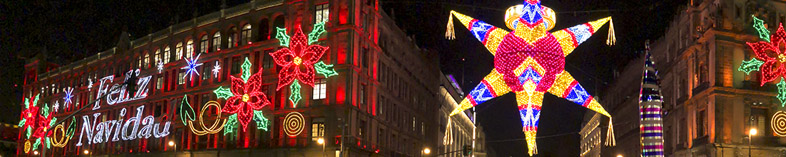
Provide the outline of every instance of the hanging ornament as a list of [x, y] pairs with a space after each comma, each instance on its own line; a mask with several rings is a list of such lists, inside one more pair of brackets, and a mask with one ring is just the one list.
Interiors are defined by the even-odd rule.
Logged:
[[[537, 147], [535, 141], [544, 96], [547, 92], [575, 103], [606, 116], [611, 119], [611, 115], [564, 69], [565, 59], [576, 47], [587, 40], [603, 25], [612, 19], [609, 17], [556, 31], [549, 32], [555, 25], [556, 19], [555, 12], [551, 9], [541, 5], [540, 0], [527, 0], [523, 4], [511, 7], [506, 12], [505, 24], [511, 31], [500, 28], [454, 11], [450, 11], [450, 16], [455, 16], [457, 20], [467, 28], [471, 34], [483, 44], [494, 57], [494, 69], [479, 83], [450, 115], [458, 114], [462, 111], [504, 94], [515, 93], [526, 139], [529, 155], [537, 154]], [[453, 38], [452, 17], [449, 21], [446, 36], [449, 40]], [[607, 145], [614, 145], [613, 133], [607, 136]], [[613, 44], [613, 31], [610, 31], [608, 44]], [[608, 132], [613, 132], [613, 128], [610, 124]]]
[[294, 35], [290, 38], [286, 33], [286, 28], [277, 28], [277, 33], [276, 37], [284, 48], [270, 54], [273, 58], [276, 64], [283, 68], [279, 73], [279, 78], [276, 90], [279, 90], [283, 87], [290, 85], [290, 99], [294, 108], [297, 104], [300, 99], [300, 85], [297, 83], [301, 82], [313, 87], [314, 83], [315, 73], [323, 74], [326, 77], [337, 75], [332, 65], [328, 65], [318, 61], [327, 51], [328, 47], [317, 45], [309, 45], [319, 40], [317, 39], [325, 32], [324, 27], [324, 23], [317, 23], [307, 38], [299, 26], [295, 30]]

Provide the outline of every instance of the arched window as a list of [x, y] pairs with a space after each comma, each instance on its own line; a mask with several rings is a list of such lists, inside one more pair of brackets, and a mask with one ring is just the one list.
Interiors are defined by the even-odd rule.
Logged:
[[236, 43], [236, 29], [235, 27], [231, 27], [229, 30], [229, 36], [227, 38], [227, 47], [228, 49], [237, 46]]
[[276, 17], [273, 23], [273, 26], [276, 28], [285, 28], [285, 19], [284, 15], [281, 15]]
[[200, 44], [200, 49], [199, 49], [201, 53], [207, 53], [209, 43], [208, 42], [208, 35], [203, 35], [200, 41], [199, 46]]
[[186, 49], [186, 54], [185, 54], [187, 58], [193, 58], [191, 57], [195, 56], [194, 51], [193, 39], [189, 39], [187, 42]]
[[241, 38], [240, 42], [242, 42], [239, 44], [249, 44], [252, 42], [249, 40], [251, 37], [251, 26], [250, 24], [246, 24], [242, 29], [240, 38]]
[[156, 49], [155, 52], [153, 63], [154, 64], [159, 64], [157, 63], [161, 61], [161, 58], [160, 49]]
[[176, 50], [175, 55], [176, 53], [175, 60], [177, 60], [182, 59], [183, 55], [183, 43], [181, 42], [179, 42], [176, 47], [175, 52]]
[[216, 32], [213, 36], [213, 39], [212, 43], [213, 41], [212, 51], [216, 52], [216, 51], [220, 50], [221, 40], [221, 36], [220, 32]]
[[171, 62], [170, 57], [171, 59], [170, 47], [168, 46], [163, 46], [165, 47], [163, 57], [164, 61], [162, 62], [167, 63]]
[[268, 40], [270, 39], [269, 34], [269, 26], [270, 24], [268, 19], [264, 19], [260, 21], [259, 28], [259, 32], [258, 30], [259, 36], [259, 40], [262, 41]]

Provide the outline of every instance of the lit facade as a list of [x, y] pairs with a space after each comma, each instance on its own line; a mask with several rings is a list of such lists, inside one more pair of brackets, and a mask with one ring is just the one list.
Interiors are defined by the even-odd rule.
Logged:
[[450, 76], [442, 76], [441, 79], [440, 93], [439, 97], [441, 106], [439, 113], [440, 131], [439, 135], [441, 140], [439, 141], [440, 145], [438, 153], [443, 155], [439, 156], [458, 157], [462, 157], [462, 150], [465, 145], [471, 145], [473, 150], [472, 155], [473, 156], [481, 157], [486, 156], [485, 139], [485, 134], [480, 126], [476, 126], [475, 122], [476, 118], [473, 113], [468, 110], [462, 111], [462, 113], [451, 116], [449, 116], [453, 110], [459, 107], [457, 101], [462, 98], [463, 93], [454, 79]]
[[601, 157], [601, 147], [602, 149], [601, 140], [601, 133], [602, 131], [600, 125], [602, 119], [601, 118], [602, 115], [597, 113], [593, 113], [590, 119], [581, 129], [579, 133], [581, 138], [580, 145], [580, 150], [581, 148], [580, 155], [582, 157]]
[[[66, 127], [72, 123], [76, 124], [75, 133], [64, 146], [47, 149], [47, 156], [102, 155], [136, 154], [171, 155], [179, 154], [235, 156], [243, 155], [274, 156], [337, 156], [342, 149], [346, 156], [421, 156], [422, 148], [437, 148], [438, 122], [432, 121], [439, 109], [437, 100], [429, 99], [438, 93], [439, 71], [434, 53], [417, 47], [380, 8], [378, 1], [342, 0], [284, 0], [268, 1], [253, 1], [185, 21], [137, 39], [129, 39], [129, 35], [122, 34], [116, 47], [76, 62], [61, 66], [51, 63], [45, 53], [27, 61], [25, 74], [24, 97], [31, 98], [40, 95], [38, 107], [47, 104], [54, 117], [64, 121]], [[294, 106], [290, 96], [293, 92], [288, 88], [276, 89], [282, 67], [276, 64], [270, 53], [283, 48], [276, 39], [278, 28], [286, 28], [286, 34], [291, 35], [300, 27], [307, 33], [318, 22], [325, 22], [326, 33], [309, 44], [330, 47], [320, 60], [332, 65], [338, 75], [329, 78], [317, 73], [313, 86], [301, 84], [302, 99]], [[261, 108], [261, 117], [256, 117], [245, 126], [228, 128], [208, 133], [194, 131], [193, 127], [201, 124], [209, 127], [214, 123], [228, 121], [230, 114], [224, 113], [217, 119], [219, 111], [209, 105], [213, 100], [226, 109], [227, 98], [223, 98], [214, 91], [221, 88], [235, 88], [231, 77], [243, 78], [246, 68], [250, 74], [260, 74], [259, 91], [264, 94], [270, 103]], [[132, 69], [139, 69], [139, 92], [126, 97], [122, 96], [129, 90], [112, 91], [110, 86], [122, 83]], [[136, 138], [126, 133], [125, 126], [112, 130], [111, 122], [132, 121], [136, 116], [142, 125]], [[34, 155], [23, 146], [29, 141], [21, 130], [16, 153], [20, 155]], [[195, 72], [188, 72], [186, 59], [196, 59]], [[302, 119], [290, 126], [290, 113], [300, 113]], [[68, 90], [73, 90], [72, 104], [66, 105], [64, 98]], [[83, 107], [88, 107], [75, 115], [75, 123], [65, 117]], [[182, 104], [187, 103], [196, 113], [186, 114]], [[98, 105], [90, 103], [104, 93], [108, 93], [109, 98], [101, 98]], [[242, 101], [258, 101], [253, 95], [250, 100], [243, 94]], [[147, 124], [154, 127], [146, 129], [151, 136], [143, 137]], [[268, 119], [267, 123], [253, 122], [258, 118]], [[245, 59], [249, 61], [250, 67], [244, 68]], [[200, 116], [205, 119], [195, 120], [192, 116]], [[316, 141], [324, 139], [324, 147]], [[95, 126], [103, 127], [103, 132]], [[195, 123], [186, 123], [190, 119]]]
[[[764, 20], [771, 32], [775, 32], [778, 23], [786, 22], [786, 3], [779, 1], [758, 1], [724, 0], [722, 1], [693, 1], [690, 5], [682, 7], [671, 23], [664, 36], [652, 45], [652, 54], [657, 64], [661, 81], [661, 89], [664, 99], [663, 106], [664, 122], [665, 155], [670, 156], [773, 156], [784, 155], [786, 139], [775, 134], [771, 119], [776, 112], [785, 110], [776, 96], [777, 92], [775, 85], [777, 81], [761, 85], [761, 76], [758, 72], [748, 75], [738, 69], [743, 61], [752, 59], [754, 54], [746, 42], [762, 42], [753, 26], [752, 15]], [[754, 127], [759, 132], [749, 138], [748, 131]]]

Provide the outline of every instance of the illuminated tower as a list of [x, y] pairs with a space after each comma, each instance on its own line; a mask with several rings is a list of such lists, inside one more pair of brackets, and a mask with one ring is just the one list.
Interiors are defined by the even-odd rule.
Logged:
[[654, 63], [649, 52], [649, 42], [647, 42], [646, 47], [644, 69], [641, 86], [639, 103], [640, 117], [641, 148], [643, 157], [656, 156], [664, 156], [663, 149], [663, 135], [661, 109], [662, 111], [662, 101], [663, 99], [660, 93], [660, 88], [658, 84], [658, 78], [657, 71], [654, 66]]

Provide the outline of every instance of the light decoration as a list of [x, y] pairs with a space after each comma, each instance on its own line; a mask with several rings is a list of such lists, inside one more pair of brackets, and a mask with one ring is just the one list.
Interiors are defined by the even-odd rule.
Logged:
[[88, 78], [88, 82], [89, 82], [87, 87], [90, 91], [91, 90], [93, 86], [93, 82], [92, 79]]
[[162, 73], [162, 72], [164, 68], [164, 64], [163, 62], [159, 60], [157, 64], [157, 69], [159, 74]]
[[[227, 99], [224, 107], [220, 112], [232, 114], [237, 114], [235, 121], [231, 120], [225, 124], [228, 129], [233, 128], [228, 125], [233, 125], [233, 122], [239, 122], [243, 129], [245, 131], [249, 122], [254, 118], [254, 111], [259, 110], [270, 104], [268, 99], [264, 92], [261, 92], [261, 88], [263, 81], [262, 70], [260, 70], [256, 73], [252, 75], [250, 73], [251, 62], [245, 57], [245, 63], [242, 65], [243, 73], [240, 79], [230, 75], [231, 83], [231, 87], [228, 89], [220, 87], [214, 91], [218, 98], [223, 98]], [[229, 116], [233, 118], [233, 115]]]
[[446, 145], [451, 145], [453, 141], [453, 136], [452, 129], [453, 131], [452, 126], [451, 117], [448, 117], [448, 118], [445, 134], [443, 138], [443, 144]]
[[[101, 113], [94, 113], [91, 115], [86, 115], [82, 116], [82, 126], [79, 138], [75, 146], [83, 146], [83, 139], [87, 139], [87, 145], [105, 143], [110, 141], [114, 142], [122, 140], [126, 141], [138, 139], [148, 139], [152, 136], [156, 138], [166, 137], [170, 134], [169, 129], [170, 131], [171, 122], [156, 122], [153, 116], [154, 115], [142, 116], [145, 106], [140, 106], [135, 109], [137, 114], [130, 115], [128, 119], [124, 121], [123, 117], [126, 117], [127, 109], [123, 108], [120, 110], [118, 115], [119, 119], [111, 120], [99, 121], [99, 117], [101, 117]], [[164, 123], [162, 128], [160, 123]]]
[[179, 117], [184, 124], [184, 125], [188, 126], [189, 122], [188, 124], [189, 121], [194, 121], [196, 115], [188, 100], [188, 96], [187, 95], [183, 95], [185, 96], [181, 99], [181, 103], [179, 107]]
[[660, 88], [658, 82], [659, 78], [657, 74], [658, 73], [654, 66], [655, 64], [650, 54], [649, 41], [647, 41], [646, 46], [645, 63], [644, 63], [642, 80], [639, 98], [640, 122], [640, 141], [642, 145], [641, 150], [641, 157], [660, 157], [664, 156], [663, 144], [664, 144], [663, 134], [662, 109], [662, 102], [663, 98], [660, 92]]
[[[221, 117], [221, 112], [218, 112], [217, 116], [216, 117], [216, 121], [210, 126], [212, 127], [207, 127], [203, 124], [205, 123], [203, 118], [208, 107], [216, 107], [218, 111], [221, 111], [221, 107], [219, 103], [215, 101], [209, 101], [201, 108], [200, 115], [198, 118], [198, 123], [201, 128], [200, 129], [196, 129], [194, 123], [193, 125], [194, 120], [191, 120], [187, 121], [188, 125], [193, 133], [199, 136], [209, 134], [214, 134], [219, 132], [223, 129], [225, 124], [226, 124], [227, 120], [223, 120], [223, 123]], [[189, 112], [193, 113], [193, 110]]]
[[[68, 142], [69, 142], [75, 131], [76, 125], [76, 119], [72, 117], [72, 121], [68, 127], [67, 132], [64, 128], [64, 124], [58, 124], [54, 129], [51, 136], [52, 136], [51, 144], [55, 147], [59, 147], [60, 148], [65, 147]], [[60, 132], [59, 137], [58, 139], [58, 131]]]
[[195, 74], [198, 76], [200, 75], [198, 71], [197, 73], [197, 67], [203, 65], [203, 63], [197, 63], [198, 60], [201, 54], [199, 54], [195, 57], [189, 57], [185, 58], [187, 65], [181, 68], [182, 69], [186, 70], [186, 75], [184, 76], [184, 80], [186, 77], [190, 77], [191, 80], [193, 80], [193, 74]]
[[254, 111], [254, 119], [256, 123], [257, 127], [257, 129], [259, 129], [263, 130], [268, 131], [269, 124], [270, 124], [268, 119], [264, 117], [264, 115], [262, 111]]
[[[64, 107], [67, 108], [68, 108], [69, 104], [72, 104], [73, 92], [74, 89], [70, 87], [66, 89], [64, 93]], [[56, 108], [55, 110], [57, 110]]]
[[297, 112], [289, 112], [285, 117], [283, 124], [285, 133], [290, 137], [295, 137], [299, 135], [303, 130], [305, 125], [305, 121], [304, 118], [301, 113]]
[[31, 136], [27, 137], [30, 138], [36, 139], [36, 141], [33, 145], [33, 150], [37, 150], [42, 141], [43, 143], [46, 148], [50, 148], [51, 147], [50, 142], [49, 143], [50, 139], [51, 138], [47, 137], [46, 132], [53, 127], [57, 120], [49, 110], [48, 104], [44, 104], [42, 108], [41, 107], [41, 112], [38, 116], [38, 122], [36, 122], [36, 126]]
[[24, 149], [25, 153], [29, 153], [31, 146], [30, 140], [25, 140], [24, 147]]
[[232, 114], [227, 118], [226, 123], [224, 129], [224, 135], [231, 134], [233, 134], [236, 129], [237, 129], [237, 124], [238, 120], [237, 118], [237, 114]]
[[775, 135], [781, 137], [786, 137], [786, 112], [782, 111], [777, 111], [773, 116], [771, 120], [771, 127]]
[[[513, 31], [508, 31], [451, 10], [446, 37], [450, 39], [454, 38], [452, 16], [456, 17], [489, 51], [494, 57], [495, 68], [478, 84], [451, 114], [451, 116], [501, 95], [513, 92], [516, 96], [528, 148], [528, 153], [532, 155], [537, 154], [536, 135], [544, 94], [547, 92], [575, 103], [611, 118], [610, 114], [564, 69], [565, 59], [576, 47], [585, 41], [591, 36], [603, 25], [612, 19], [609, 17], [553, 32], [547, 32], [555, 26], [556, 17], [554, 11], [540, 4], [540, 0], [527, 0], [524, 4], [511, 7], [506, 14], [506, 26]], [[607, 134], [606, 145], [616, 145], [612, 134]], [[612, 120], [609, 120], [609, 132], [613, 132]]]
[[752, 49], [755, 54], [754, 57], [747, 61], [743, 61], [738, 70], [746, 73], [746, 75], [753, 71], [759, 71], [761, 75], [760, 87], [769, 82], [772, 82], [780, 78], [780, 82], [775, 85], [778, 87], [778, 93], [776, 97], [781, 101], [781, 107], [786, 106], [786, 83], [783, 78], [786, 74], [786, 52], [780, 49], [782, 43], [786, 42], [786, 31], [784, 31], [783, 25], [779, 24], [777, 31], [773, 34], [769, 32], [764, 24], [764, 21], [759, 19], [752, 15], [754, 24], [754, 28], [758, 31], [760, 38], [765, 41], [753, 42], [745, 42]]
[[212, 74], [213, 72], [214, 77], [218, 77], [219, 71], [220, 73], [221, 67], [219, 61], [216, 61], [216, 62], [212, 70]]
[[300, 82], [313, 87], [314, 83], [315, 73], [318, 73], [328, 77], [337, 75], [332, 66], [318, 60], [327, 52], [328, 47], [317, 45], [310, 45], [318, 40], [321, 35], [325, 33], [324, 22], [315, 24], [311, 32], [307, 37], [298, 25], [291, 39], [286, 33], [286, 28], [277, 28], [277, 33], [276, 38], [280, 41], [280, 45], [286, 47], [269, 54], [273, 57], [276, 64], [283, 68], [279, 73], [279, 78], [276, 89], [277, 91], [290, 84], [290, 94], [289, 98], [295, 108], [301, 97], [300, 92]]
[[[57, 120], [50, 112], [47, 104], [42, 105], [42, 107], [36, 107], [38, 102], [40, 94], [36, 94], [35, 98], [25, 98], [24, 103], [25, 108], [21, 114], [22, 118], [20, 120], [19, 127], [22, 127], [25, 131], [25, 137], [29, 140], [35, 140], [36, 142], [31, 145], [33, 150], [37, 150], [43, 139], [44, 140], [46, 148], [50, 148], [49, 141], [49, 137], [46, 137], [45, 132], [52, 127]], [[28, 147], [29, 147], [27, 142], [26, 145], [27, 152], [29, 151]]]
[[55, 103], [52, 107], [55, 113], [56, 112], [59, 110], [59, 105], [60, 107], [59, 101], [55, 101]]

